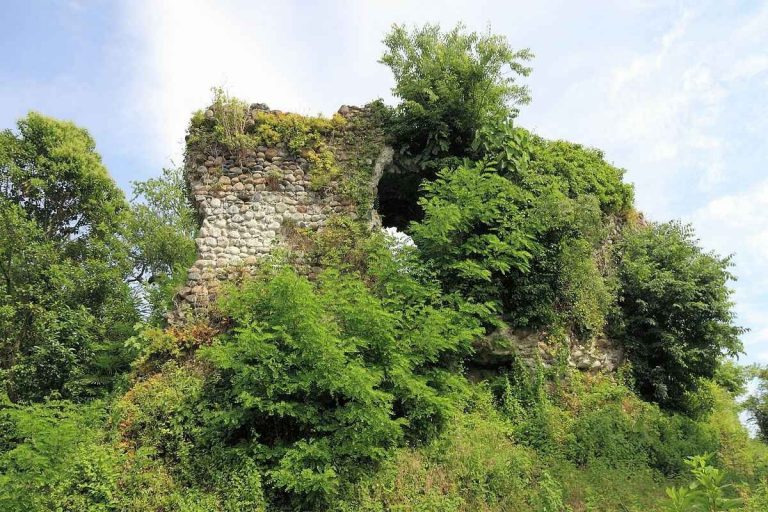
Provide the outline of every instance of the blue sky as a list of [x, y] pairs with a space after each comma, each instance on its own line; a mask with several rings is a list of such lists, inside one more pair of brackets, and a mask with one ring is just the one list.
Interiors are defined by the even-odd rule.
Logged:
[[107, 165], [119, 184], [129, 191], [130, 181], [157, 175], [162, 167], [180, 161], [184, 131], [190, 113], [208, 102], [212, 85], [222, 85], [247, 100], [307, 114], [332, 113], [342, 104], [361, 104], [379, 96], [391, 101], [389, 70], [376, 63], [382, 49], [380, 41], [390, 24], [438, 22], [447, 28], [462, 20], [469, 28], [504, 33], [515, 47], [530, 47], [536, 55], [529, 80], [534, 102], [522, 110], [519, 123], [549, 138], [562, 138], [602, 148], [610, 161], [627, 170], [627, 179], [635, 183], [638, 205], [652, 221], [678, 218], [695, 223], [702, 245], [724, 254], [734, 253], [737, 310], [741, 324], [752, 329], [744, 338], [748, 361], [768, 362], [768, 143], [768, 3], [726, 0], [672, 1], [665, 0], [583, 1], [361, 1], [79, 1], [5, 0], [0, 13], [4, 28], [0, 35], [0, 127], [10, 127], [30, 109], [74, 121], [90, 130]]

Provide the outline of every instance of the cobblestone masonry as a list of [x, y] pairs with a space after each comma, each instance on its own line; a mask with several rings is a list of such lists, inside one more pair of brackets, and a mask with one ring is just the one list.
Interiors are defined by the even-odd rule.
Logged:
[[[177, 308], [170, 321], [179, 320], [183, 312], [191, 310], [199, 312], [208, 308], [222, 282], [246, 271], [281, 243], [282, 232], [287, 225], [318, 229], [333, 214], [355, 214], [376, 222], [377, 217], [371, 205], [361, 208], [339, 191], [338, 183], [333, 182], [322, 190], [312, 190], [310, 183], [311, 166], [306, 159], [289, 153], [281, 144], [275, 147], [259, 147], [237, 155], [219, 148], [188, 149], [185, 165], [185, 175], [190, 194], [200, 219], [200, 229], [196, 241], [198, 258], [189, 271], [187, 284], [176, 297]], [[349, 121], [345, 128], [329, 137], [326, 141], [340, 167], [362, 164], [361, 172], [370, 177], [371, 195], [375, 198], [375, 187], [384, 166], [391, 162], [392, 150], [384, 145], [382, 131], [364, 121], [373, 115], [368, 109], [344, 106], [338, 112]], [[278, 112], [254, 103], [247, 115], [252, 116], [258, 111]], [[372, 147], [377, 158], [370, 157]]]

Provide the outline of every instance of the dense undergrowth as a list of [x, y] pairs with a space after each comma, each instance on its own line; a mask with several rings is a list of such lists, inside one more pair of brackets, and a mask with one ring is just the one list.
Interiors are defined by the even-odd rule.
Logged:
[[[742, 350], [730, 300], [730, 260], [703, 251], [688, 225], [646, 222], [633, 206], [632, 188], [599, 151], [563, 141], [548, 141], [514, 125], [517, 106], [528, 101], [528, 91], [514, 80], [528, 74], [529, 51], [513, 51], [502, 37], [428, 26], [411, 32], [397, 26], [385, 40], [384, 62], [393, 70], [400, 104], [392, 109], [377, 103], [377, 122], [397, 151], [394, 166], [420, 184], [406, 227], [414, 245], [392, 237], [356, 218], [332, 217], [320, 231], [296, 229], [286, 235], [286, 246], [241, 280], [230, 282], [211, 313], [169, 328], [162, 319], [193, 255], [194, 221], [177, 171], [136, 185], [137, 198], [126, 202], [101, 164], [87, 131], [34, 113], [0, 138], [0, 256], [0, 378], [5, 390], [0, 403], [0, 511], [142, 511], [626, 511], [768, 511], [768, 445], [750, 438], [739, 417], [747, 372], [728, 359]], [[248, 105], [218, 92], [211, 108], [192, 117], [189, 145], [245, 153], [263, 145], [278, 145], [306, 159], [318, 193], [332, 181], [369, 192], [370, 155], [339, 170], [325, 136], [344, 132], [344, 121], [262, 111], [247, 117]], [[478, 339], [516, 329], [538, 330], [577, 345], [609, 338], [626, 352], [625, 364], [615, 373], [581, 372], [567, 365], [567, 342], [555, 347], [560, 356], [547, 364], [517, 354], [478, 376], [469, 372]], [[748, 402], [760, 423], [766, 409], [764, 393]], [[311, 278], [296, 269], [314, 268]]]

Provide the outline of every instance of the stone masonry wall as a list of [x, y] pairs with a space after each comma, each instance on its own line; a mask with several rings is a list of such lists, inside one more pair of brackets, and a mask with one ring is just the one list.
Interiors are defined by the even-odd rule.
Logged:
[[[312, 190], [310, 182], [312, 167], [306, 159], [290, 153], [282, 143], [274, 147], [260, 147], [235, 154], [219, 147], [188, 149], [185, 165], [185, 175], [190, 195], [200, 219], [200, 229], [196, 241], [198, 258], [189, 271], [187, 284], [177, 295], [176, 317], [189, 310], [198, 312], [207, 309], [216, 295], [216, 290], [222, 282], [251, 267], [280, 244], [283, 230], [288, 225], [318, 229], [332, 215], [351, 214], [375, 220], [372, 203], [362, 208], [340, 190], [339, 183], [332, 182], [321, 190]], [[391, 161], [392, 151], [384, 145], [382, 132], [366, 121], [373, 115], [368, 109], [344, 106], [338, 112], [347, 119], [346, 127], [326, 140], [340, 168], [364, 167], [358, 171], [370, 177], [371, 194], [375, 195], [375, 183], [384, 165]], [[255, 103], [247, 114], [252, 117], [258, 112], [280, 113]]]
[[624, 352], [614, 341], [602, 336], [587, 341], [579, 340], [574, 336], [566, 335], [564, 339], [557, 340], [545, 332], [505, 328], [496, 331], [474, 342], [475, 354], [471, 363], [476, 373], [482, 374], [482, 368], [496, 368], [510, 364], [518, 357], [528, 366], [533, 367], [540, 362], [546, 366], [557, 364], [560, 348], [567, 348], [567, 365], [582, 371], [596, 372], [601, 371], [616, 371], [624, 361]]
[[[347, 121], [343, 128], [328, 135], [324, 141], [333, 154], [337, 165], [346, 172], [320, 190], [312, 190], [312, 165], [304, 157], [289, 152], [284, 143], [233, 152], [217, 144], [201, 147], [188, 145], [185, 163], [185, 176], [189, 193], [199, 217], [200, 229], [196, 241], [198, 258], [189, 271], [187, 285], [176, 295], [176, 309], [168, 318], [172, 324], [184, 322], [188, 314], [207, 313], [223, 281], [239, 279], [276, 248], [288, 246], [284, 237], [293, 227], [319, 229], [333, 215], [355, 215], [378, 225], [378, 214], [373, 208], [377, 184], [386, 168], [391, 170], [393, 150], [385, 145], [383, 130], [376, 122], [374, 109], [344, 106], [338, 111]], [[542, 332], [525, 332], [506, 329], [477, 340], [471, 370], [479, 375], [508, 364], [517, 357], [530, 364], [540, 361], [547, 365], [555, 363], [558, 345]], [[601, 337], [584, 343], [568, 337], [566, 341], [569, 365], [584, 371], [614, 371], [623, 361], [623, 352], [610, 340]], [[344, 190], [350, 179], [360, 181], [368, 190], [367, 200], [355, 202]], [[259, 113], [283, 114], [254, 103], [247, 112], [247, 123], [253, 125]]]

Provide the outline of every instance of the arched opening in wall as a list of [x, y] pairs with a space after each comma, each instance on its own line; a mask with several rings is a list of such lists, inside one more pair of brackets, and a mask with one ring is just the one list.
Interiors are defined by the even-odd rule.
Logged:
[[418, 204], [419, 188], [423, 176], [416, 172], [402, 170], [395, 165], [390, 165], [384, 171], [379, 181], [377, 190], [376, 207], [384, 227], [393, 227], [400, 231], [405, 232], [410, 222], [421, 220], [424, 213]]

